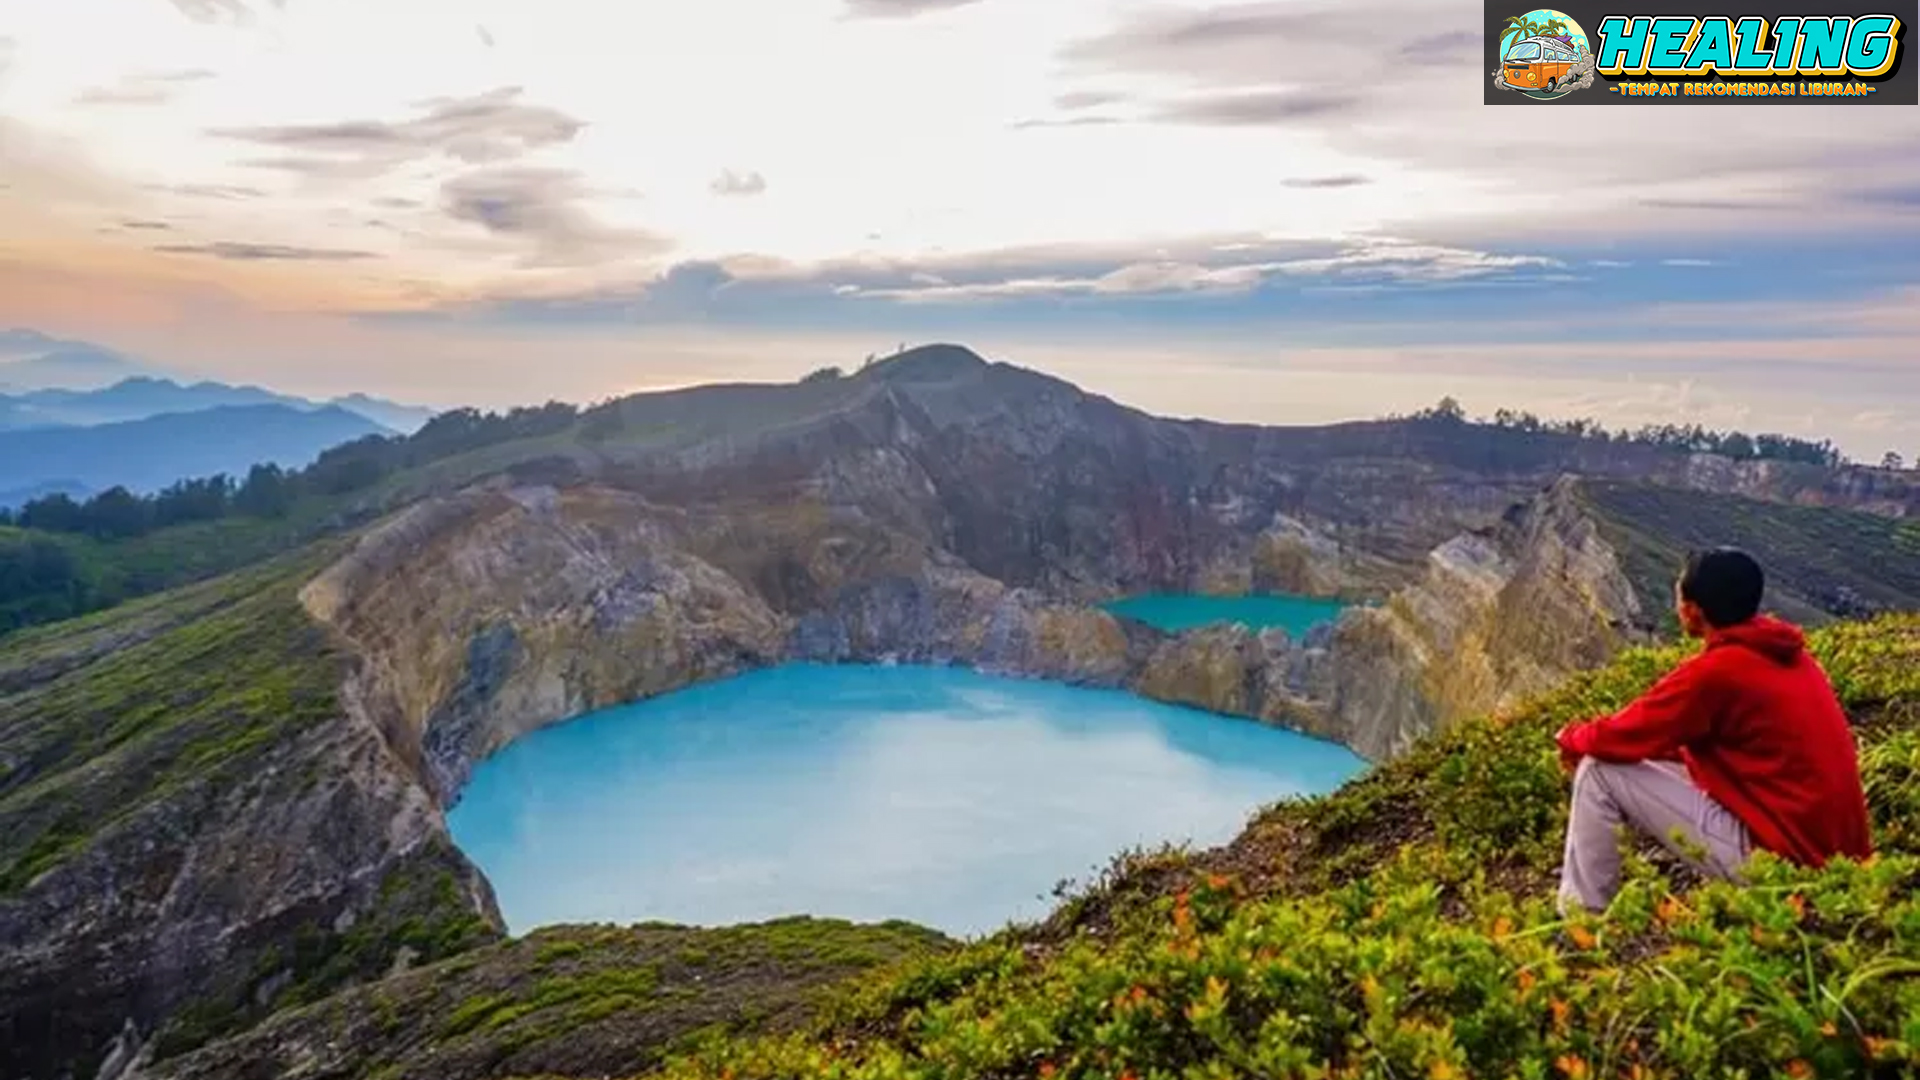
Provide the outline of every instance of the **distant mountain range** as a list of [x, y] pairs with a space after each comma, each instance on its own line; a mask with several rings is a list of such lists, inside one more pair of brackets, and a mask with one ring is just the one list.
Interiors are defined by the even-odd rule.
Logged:
[[0, 330], [0, 391], [11, 392], [47, 388], [98, 389], [129, 378], [162, 374], [158, 370], [109, 349], [88, 343], [55, 338], [32, 329]]
[[[309, 412], [330, 407], [348, 410], [396, 432], [411, 433], [429, 420], [436, 410], [399, 404], [359, 393], [321, 402], [247, 385], [237, 386], [209, 381], [187, 384], [149, 376], [134, 376], [97, 390], [43, 389], [13, 394], [0, 394], [0, 431], [61, 427], [81, 427], [143, 419], [164, 414], [196, 412], [214, 408], [277, 405]], [[8, 369], [0, 364], [0, 374]]]
[[392, 435], [394, 431], [356, 412], [334, 405], [306, 408], [270, 403], [249, 405], [225, 405], [188, 412], [170, 412], [134, 420], [88, 426], [48, 427], [0, 432], [0, 506], [12, 506], [59, 490], [79, 498], [117, 485], [142, 494], [157, 491], [181, 479], [225, 473], [241, 479], [255, 463], [275, 463], [289, 468], [307, 465], [324, 449], [372, 434]]
[[247, 385], [233, 385], [210, 381], [186, 383], [153, 366], [93, 343], [55, 338], [31, 329], [0, 330], [0, 431], [59, 426], [88, 426], [219, 407], [276, 404], [309, 411], [336, 405], [395, 431], [410, 434], [439, 411], [428, 407], [405, 405], [359, 393], [318, 401]]
[[401, 404], [359, 393], [320, 402], [255, 386], [206, 381], [182, 382], [143, 362], [96, 344], [56, 338], [31, 329], [0, 330], [0, 509], [59, 492], [79, 499], [118, 484], [144, 494], [182, 479], [226, 472], [241, 477], [256, 462], [300, 467], [331, 446], [370, 434], [409, 434], [423, 426], [438, 410]]

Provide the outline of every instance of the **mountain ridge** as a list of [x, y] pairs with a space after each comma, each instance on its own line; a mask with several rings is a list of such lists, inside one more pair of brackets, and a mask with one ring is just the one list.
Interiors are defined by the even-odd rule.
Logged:
[[436, 410], [399, 404], [359, 392], [322, 401], [277, 392], [253, 385], [237, 385], [208, 380], [186, 383], [164, 377], [138, 375], [92, 390], [52, 388], [0, 395], [0, 431], [48, 427], [85, 427], [230, 406], [278, 405], [311, 411], [338, 407], [405, 434], [417, 429], [433, 416]]
[[58, 386], [97, 388], [130, 377], [157, 375], [159, 371], [118, 352], [92, 343], [56, 338], [37, 331], [17, 328], [0, 332], [0, 390], [28, 391]]
[[277, 404], [225, 405], [192, 412], [159, 414], [141, 419], [89, 426], [0, 431], [0, 491], [10, 491], [53, 482], [82, 485], [92, 492], [120, 486], [139, 493], [154, 492], [184, 477], [203, 477], [222, 473], [242, 477], [253, 464], [271, 462], [289, 466], [304, 465], [327, 448], [369, 435], [390, 434], [389, 430], [342, 408], [297, 409]]

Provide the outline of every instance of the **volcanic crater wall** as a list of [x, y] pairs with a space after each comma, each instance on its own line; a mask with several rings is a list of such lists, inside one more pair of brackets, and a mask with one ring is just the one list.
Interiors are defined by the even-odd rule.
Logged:
[[[526, 732], [579, 714], [786, 660], [958, 663], [992, 672], [1135, 690], [1150, 697], [1273, 722], [1342, 742], [1369, 758], [1389, 756], [1432, 727], [1533, 693], [1569, 670], [1597, 663], [1633, 636], [1640, 606], [1568, 482], [1514, 512], [1492, 529], [1463, 535], [1433, 551], [1419, 580], [1303, 639], [1227, 625], [1170, 635], [1040, 589], [1011, 586], [979, 571], [935, 541], [817, 496], [754, 506], [667, 507], [613, 487], [486, 487], [415, 506], [369, 534], [304, 588], [303, 603], [362, 655], [353, 695], [442, 805], [452, 802], [476, 763]], [[1344, 572], [1337, 543], [1289, 520], [1211, 562], [1209, 573], [1234, 585], [1324, 583]], [[820, 478], [830, 494], [848, 465]], [[889, 478], [925, 492], [910, 471]]]

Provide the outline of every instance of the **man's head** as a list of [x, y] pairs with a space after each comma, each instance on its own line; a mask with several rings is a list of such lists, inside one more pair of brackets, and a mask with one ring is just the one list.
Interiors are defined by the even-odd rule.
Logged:
[[1765, 586], [1764, 574], [1758, 562], [1744, 552], [1729, 547], [1689, 554], [1676, 587], [1676, 611], [1683, 629], [1689, 637], [1702, 637], [1711, 630], [1729, 627], [1748, 621], [1758, 614]]

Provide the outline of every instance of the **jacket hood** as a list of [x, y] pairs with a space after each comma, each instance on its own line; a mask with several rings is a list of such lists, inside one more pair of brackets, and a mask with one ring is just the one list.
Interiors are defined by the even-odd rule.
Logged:
[[1741, 646], [1782, 664], [1793, 662], [1806, 649], [1806, 638], [1800, 628], [1773, 616], [1761, 615], [1744, 623], [1714, 630], [1710, 636], [1713, 645], [1727, 644]]

